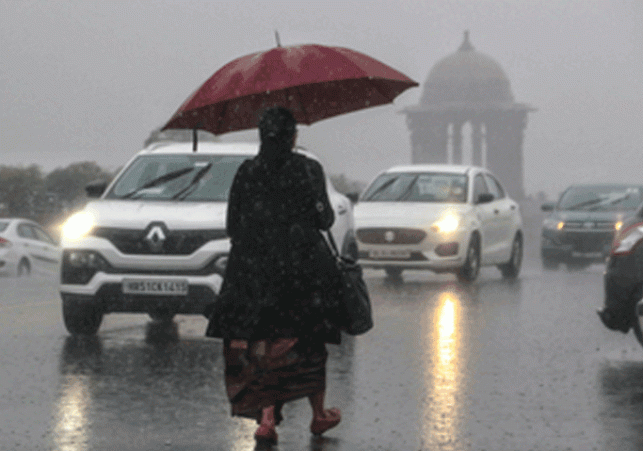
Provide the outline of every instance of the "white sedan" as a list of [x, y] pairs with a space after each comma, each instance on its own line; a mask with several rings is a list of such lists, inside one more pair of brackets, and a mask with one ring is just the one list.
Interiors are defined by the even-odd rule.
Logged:
[[61, 256], [61, 250], [52, 237], [37, 223], [28, 219], [16, 218], [0, 218], [0, 275], [19, 276], [17, 277], [28, 276], [33, 273], [50, 274], [58, 272]]
[[504, 278], [511, 279], [518, 277], [522, 261], [523, 247], [522, 221], [519, 205], [507, 196], [501, 184], [493, 174], [481, 167], [457, 165], [408, 165], [390, 168], [377, 176], [362, 194], [354, 210], [360, 264], [366, 268], [384, 269], [390, 277], [399, 277], [404, 269], [425, 269], [437, 272], [454, 272], [462, 282], [474, 282], [482, 265], [496, 265]]

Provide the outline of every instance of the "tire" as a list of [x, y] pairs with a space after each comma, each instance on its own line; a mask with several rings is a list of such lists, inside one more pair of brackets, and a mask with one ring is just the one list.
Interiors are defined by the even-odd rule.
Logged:
[[29, 261], [25, 258], [24, 258], [20, 260], [20, 261], [17, 268], [17, 276], [20, 277], [29, 277], [31, 273], [31, 267]]
[[523, 256], [523, 244], [521, 235], [518, 233], [515, 237], [512, 244], [512, 248], [511, 255], [509, 261], [505, 264], [499, 266], [503, 278], [511, 280], [516, 279], [520, 273]]
[[[639, 308], [635, 305], [635, 312], [633, 322], [633, 330], [635, 335], [642, 347], [643, 345], [643, 315], [640, 314], [643, 312], [639, 312]], [[643, 297], [637, 302], [643, 305]], [[643, 309], [643, 306], [640, 308]]]
[[467, 249], [465, 264], [457, 271], [456, 276], [460, 282], [471, 283], [477, 279], [480, 269], [480, 245], [478, 235], [472, 235], [469, 245]]
[[386, 267], [385, 270], [387, 277], [391, 278], [392, 279], [400, 279], [402, 275], [403, 269], [398, 267]]
[[102, 322], [103, 316], [103, 312], [91, 305], [87, 305], [75, 302], [63, 301], [63, 317], [65, 326], [69, 333], [73, 335], [94, 335], [98, 330]]
[[579, 271], [583, 270], [587, 268], [591, 265], [591, 263], [580, 261], [572, 261], [566, 263], [567, 269], [569, 271]]
[[158, 310], [160, 311], [155, 311], [149, 312], [149, 315], [153, 321], [160, 322], [171, 322], [176, 314], [174, 313], [162, 310]]
[[557, 270], [560, 264], [560, 262], [556, 260], [549, 258], [544, 258], [544, 257], [540, 260], [542, 260], [542, 265], [543, 269], [548, 270]]

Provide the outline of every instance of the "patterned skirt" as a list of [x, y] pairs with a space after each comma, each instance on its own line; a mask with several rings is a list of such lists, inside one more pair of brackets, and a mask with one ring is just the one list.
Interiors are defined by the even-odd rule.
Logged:
[[282, 420], [281, 408], [285, 402], [307, 397], [326, 389], [326, 363], [328, 355], [324, 342], [319, 341], [290, 338], [254, 341], [250, 342], [243, 340], [224, 340], [225, 372], [225, 382], [232, 415], [254, 419], [260, 422], [262, 408], [274, 405], [277, 424]]

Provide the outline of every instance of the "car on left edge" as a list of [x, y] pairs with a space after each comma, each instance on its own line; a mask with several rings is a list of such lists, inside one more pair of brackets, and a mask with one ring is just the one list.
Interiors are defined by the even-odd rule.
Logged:
[[37, 223], [31, 220], [22, 218], [0, 218], [0, 275], [26, 277], [32, 274], [55, 274], [58, 270], [61, 258], [61, 249], [53, 238]]
[[[87, 185], [87, 196], [94, 198], [83, 209], [70, 217], [63, 226], [61, 243], [63, 250], [60, 291], [65, 325], [69, 333], [91, 335], [98, 331], [104, 315], [114, 313], [146, 313], [154, 319], [169, 321], [177, 314], [203, 314], [216, 299], [222, 283], [230, 246], [226, 231], [227, 200], [233, 179], [240, 165], [257, 154], [259, 146], [255, 143], [222, 143], [202, 142], [195, 153], [191, 143], [157, 143], [142, 150], [129, 161], [109, 185], [103, 182]], [[356, 257], [352, 204], [349, 199], [335, 190], [327, 177], [326, 186], [335, 215], [332, 232], [342, 252]], [[314, 155], [302, 150], [296, 150], [310, 158], [317, 159]]]

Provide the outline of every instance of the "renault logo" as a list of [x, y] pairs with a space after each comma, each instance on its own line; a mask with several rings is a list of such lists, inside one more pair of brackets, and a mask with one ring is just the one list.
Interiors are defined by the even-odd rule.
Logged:
[[151, 251], [155, 253], [162, 253], [164, 241], [166, 240], [166, 236], [163, 229], [160, 225], [153, 225], [145, 237], [145, 241], [146, 241]]

